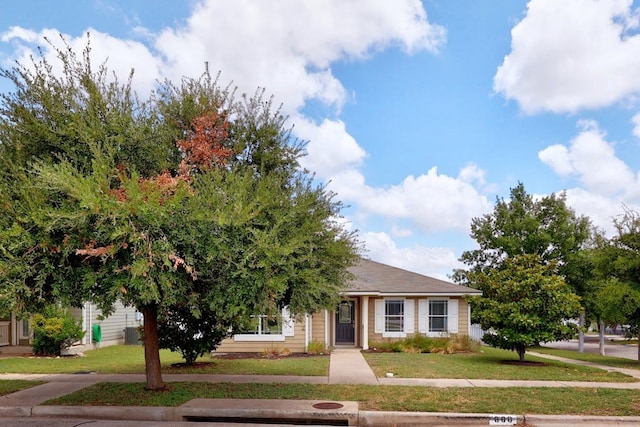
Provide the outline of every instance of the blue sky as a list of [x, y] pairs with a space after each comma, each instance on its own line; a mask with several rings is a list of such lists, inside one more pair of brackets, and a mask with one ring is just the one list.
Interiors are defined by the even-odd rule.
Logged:
[[[86, 32], [91, 32], [92, 55], [123, 77], [134, 67], [134, 85], [142, 97], [148, 94], [157, 79], [200, 75], [206, 60], [212, 70], [221, 70], [223, 82], [232, 80], [242, 94], [263, 87], [282, 104], [298, 137], [310, 142], [303, 163], [349, 207], [343, 211], [345, 226], [357, 231], [371, 259], [445, 279], [459, 263], [460, 252], [475, 247], [468, 235], [471, 219], [491, 211], [497, 197], [506, 197], [519, 180], [532, 195], [566, 192], [568, 202], [579, 214], [588, 215], [596, 226], [612, 231], [612, 218], [622, 213], [623, 205], [640, 211], [640, 139], [640, 2], [627, 0], [490, 0], [478, 1], [442, 0], [347, 1], [343, 0], [281, 0], [121, 1], [23, 0], [0, 13], [0, 67], [10, 67], [14, 60], [24, 61], [39, 45], [50, 55], [44, 36], [57, 42], [60, 33], [78, 50], [86, 44]], [[6, 81], [0, 81], [0, 91], [12, 90]]]

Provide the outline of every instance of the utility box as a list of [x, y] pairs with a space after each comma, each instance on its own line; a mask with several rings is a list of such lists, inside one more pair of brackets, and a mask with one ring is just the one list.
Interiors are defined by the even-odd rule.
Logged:
[[125, 330], [125, 344], [128, 345], [138, 345], [142, 344], [140, 340], [140, 336], [139, 332], [138, 327], [126, 327]]

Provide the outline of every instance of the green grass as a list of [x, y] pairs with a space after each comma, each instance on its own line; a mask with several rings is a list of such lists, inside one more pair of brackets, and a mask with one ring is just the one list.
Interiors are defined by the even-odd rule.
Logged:
[[[140, 346], [111, 346], [85, 352], [86, 357], [64, 357], [60, 358], [30, 357], [14, 357], [0, 358], [0, 373], [71, 373], [89, 371], [106, 374], [121, 373], [144, 373], [144, 348]], [[180, 354], [162, 350], [160, 355], [164, 373], [238, 374], [257, 375], [284, 375], [323, 376], [328, 375], [329, 356], [299, 357], [294, 357], [279, 359], [264, 359], [260, 358], [246, 359], [229, 359], [213, 358], [206, 356], [197, 361], [202, 362], [213, 362], [201, 367], [185, 367], [175, 368], [170, 365], [183, 362]]]
[[0, 380], [0, 396], [12, 393], [39, 385], [44, 384], [43, 382], [23, 380]]
[[362, 410], [487, 413], [534, 414], [563, 414], [617, 416], [630, 416], [640, 414], [640, 394], [635, 390], [624, 390], [585, 388], [450, 388], [345, 385], [271, 384], [236, 384], [188, 383], [171, 383], [168, 391], [150, 392], [144, 390], [144, 384], [100, 383], [80, 391], [46, 403], [50, 405], [89, 405], [112, 406], [130, 405], [141, 406], [178, 406], [194, 398], [238, 398], [326, 400], [358, 401]]
[[440, 354], [384, 353], [365, 353], [365, 358], [378, 378], [389, 372], [393, 373], [396, 377], [433, 379], [437, 378], [519, 380], [575, 381], [618, 382], [633, 382], [637, 379], [618, 373], [611, 373], [598, 369], [538, 358], [528, 355], [524, 360], [544, 362], [545, 366], [519, 366], [503, 364], [502, 360], [518, 360], [517, 353], [482, 346], [479, 353]]

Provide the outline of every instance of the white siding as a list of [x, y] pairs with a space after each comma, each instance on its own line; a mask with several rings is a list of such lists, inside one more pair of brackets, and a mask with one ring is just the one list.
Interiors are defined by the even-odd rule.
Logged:
[[108, 317], [101, 319], [102, 312], [93, 304], [88, 303], [81, 309], [74, 308], [70, 309], [71, 314], [77, 319], [82, 322], [82, 327], [85, 332], [85, 336], [79, 344], [83, 344], [89, 346], [93, 344], [92, 339], [92, 329], [94, 324], [100, 325], [102, 339], [100, 345], [102, 346], [118, 344], [124, 344], [125, 330], [126, 327], [139, 327], [142, 323], [142, 316], [132, 307], [125, 307], [119, 300], [115, 305], [114, 313]]

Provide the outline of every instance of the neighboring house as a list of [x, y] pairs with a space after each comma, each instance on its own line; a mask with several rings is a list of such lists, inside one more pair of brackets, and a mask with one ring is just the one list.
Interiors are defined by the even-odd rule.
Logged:
[[362, 259], [350, 271], [355, 276], [341, 296], [341, 302], [335, 310], [302, 315], [292, 319], [285, 309], [280, 318], [268, 318], [264, 316], [255, 316], [252, 330], [235, 335], [223, 341], [216, 352], [257, 352], [277, 348], [285, 348], [293, 352], [305, 352], [310, 342], [318, 342], [327, 346], [350, 346], [368, 349], [371, 343], [396, 340], [415, 334], [438, 337], [453, 334], [468, 335], [470, 330], [470, 308], [464, 297], [471, 295], [480, 295], [481, 291], [368, 260]]
[[[110, 317], [102, 318], [102, 312], [94, 305], [88, 303], [81, 309], [74, 308], [70, 310], [73, 316], [81, 322], [85, 335], [81, 341], [75, 346], [78, 350], [89, 349], [95, 345], [104, 346], [125, 343], [126, 333], [142, 324], [142, 315], [131, 307], [126, 307], [117, 301], [114, 312]], [[31, 346], [32, 334], [29, 320], [18, 320], [13, 313], [10, 318], [0, 319], [0, 346]], [[100, 343], [95, 342], [94, 332], [96, 328], [98, 324], [100, 333]]]

